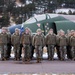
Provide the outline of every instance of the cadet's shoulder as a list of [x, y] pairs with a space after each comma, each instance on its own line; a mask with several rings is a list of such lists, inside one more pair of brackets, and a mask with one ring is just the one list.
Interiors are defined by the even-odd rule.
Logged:
[[0, 37], [2, 34], [3, 33], [0, 33]]
[[4, 35], [9, 35], [6, 33], [1, 33]]
[[56, 36], [59, 36], [59, 34], [56, 34]]
[[68, 38], [67, 34], [66, 36], [65, 34], [65, 38]]
[[10, 36], [15, 36], [15, 33], [14, 33]]
[[74, 38], [74, 36], [70, 36], [70, 38]]
[[8, 36], [7, 32], [6, 35], [7, 36]]
[[11, 36], [12, 34], [9, 32], [10, 33], [6, 33]]
[[43, 32], [42, 35], [43, 36], [44, 36]]
[[56, 37], [59, 37], [59, 35], [56, 35]]
[[20, 35], [24, 35], [25, 33], [24, 32]]
[[11, 34], [14, 35], [15, 35], [15, 33]]
[[49, 36], [49, 34], [45, 34], [47, 35], [45, 37]]
[[39, 35], [35, 34], [34, 37], [38, 36]]
[[0, 35], [2, 34], [4, 33], [0, 33]]
[[33, 35], [29, 34], [28, 33], [29, 37], [33, 37], [31, 36]]
[[37, 35], [36, 33], [33, 37], [35, 38], [39, 36]]
[[53, 35], [56, 36], [55, 32]]
[[34, 36], [32, 33], [31, 37], [33, 38]]
[[62, 38], [62, 36], [58, 35], [57, 38]]

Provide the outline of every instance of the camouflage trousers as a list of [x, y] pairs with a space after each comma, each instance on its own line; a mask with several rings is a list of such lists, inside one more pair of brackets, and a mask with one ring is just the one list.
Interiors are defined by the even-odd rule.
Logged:
[[48, 58], [49, 60], [53, 60], [54, 52], [55, 48], [54, 50], [55, 46], [53, 45], [48, 45], [48, 49], [47, 50], [48, 54]]
[[75, 46], [71, 47], [71, 53], [72, 59], [75, 59], [75, 47], [73, 47]]
[[2, 44], [1, 46], [0, 44], [1, 52], [1, 58], [4, 59], [2, 58], [7, 58], [7, 44]]
[[20, 45], [14, 45], [14, 53], [16, 60], [17, 58], [20, 59]]
[[42, 59], [43, 49], [42, 51], [42, 46], [35, 46], [36, 54], [36, 58], [38, 59]]
[[60, 46], [59, 49], [60, 54], [60, 58], [61, 60], [65, 60], [66, 50], [67, 52], [66, 46]]
[[23, 45], [24, 51], [23, 50], [24, 54], [24, 59], [23, 57], [24, 61], [26, 60], [27, 62], [29, 60], [30, 62], [31, 52], [30, 45]]

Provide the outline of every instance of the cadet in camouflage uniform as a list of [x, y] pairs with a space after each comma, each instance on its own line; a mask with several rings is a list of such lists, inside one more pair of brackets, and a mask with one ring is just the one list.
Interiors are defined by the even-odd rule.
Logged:
[[32, 42], [32, 38], [30, 34], [29, 28], [25, 28], [25, 31], [21, 38], [21, 42], [23, 46], [23, 51], [24, 49], [23, 53], [24, 51], [24, 55], [23, 62], [27, 61], [25, 62], [29, 63], [30, 62], [31, 52], [30, 45]]
[[2, 28], [2, 32], [0, 34], [0, 42], [1, 54], [1, 58], [2, 62], [3, 60], [7, 60], [7, 46], [8, 40], [8, 36], [6, 32], [5, 28]]
[[60, 36], [56, 38], [58, 38], [57, 42], [59, 43], [59, 47], [60, 55], [61, 60], [65, 60], [66, 50], [67, 43], [67, 39], [65, 35], [64, 31], [61, 31]]
[[10, 58], [11, 50], [11, 35], [10, 31], [6, 28], [6, 30], [8, 37], [7, 49], [7, 58], [9, 59]]
[[68, 42], [67, 51], [67, 57], [68, 59], [72, 59], [71, 50], [71, 46], [70, 39], [72, 35], [73, 37], [74, 31], [75, 30], [72, 30], [68, 32], [67, 35]]
[[11, 37], [11, 42], [14, 48], [15, 58], [15, 60], [20, 60], [20, 38], [19, 29], [17, 27], [15, 30], [15, 34], [14, 32]]
[[56, 42], [56, 36], [53, 32], [53, 29], [50, 29], [48, 34], [46, 36], [46, 41], [45, 39], [46, 43], [47, 47], [48, 45], [48, 50], [47, 48], [48, 51], [47, 50], [48, 53], [48, 60], [53, 60], [54, 53]]
[[75, 31], [74, 34], [70, 37], [70, 41], [71, 51], [72, 60], [75, 60]]
[[37, 29], [37, 33], [33, 38], [32, 45], [35, 46], [36, 54], [37, 59], [37, 63], [41, 62], [42, 57], [42, 53], [43, 49], [42, 48], [44, 45], [44, 37], [40, 34], [42, 34], [42, 30], [41, 29]]
[[59, 60], [61, 59], [60, 56], [59, 46], [59, 42], [58, 42], [61, 30], [59, 30], [56, 36], [56, 41], [57, 39], [56, 44], [57, 55]]
[[[33, 58], [34, 50], [35, 48], [32, 44], [31, 42], [30, 46], [31, 50], [31, 60]], [[31, 30], [29, 28], [29, 33], [32, 37], [33, 40], [33, 36], [35, 35], [33, 35]]]

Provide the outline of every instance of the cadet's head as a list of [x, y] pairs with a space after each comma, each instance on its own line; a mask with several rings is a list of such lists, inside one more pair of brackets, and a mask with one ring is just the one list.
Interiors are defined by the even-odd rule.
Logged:
[[49, 31], [49, 34], [53, 34], [53, 30], [52, 27]]
[[42, 33], [42, 30], [41, 29], [37, 29], [37, 33], [38, 35]]
[[17, 34], [19, 34], [19, 29], [17, 27], [15, 30], [16, 35]]
[[2, 27], [1, 31], [2, 33], [6, 33], [6, 31], [5, 27]]
[[61, 36], [64, 36], [65, 34], [64, 30], [63, 32], [62, 30], [60, 33]]
[[71, 35], [72, 37], [75, 31], [73, 30], [71, 30]]
[[60, 35], [60, 31], [57, 31], [57, 35]]
[[30, 31], [28, 27], [25, 28], [25, 33], [28, 34], [30, 33]]
[[5, 28], [6, 32], [9, 32], [9, 30], [6, 26]]

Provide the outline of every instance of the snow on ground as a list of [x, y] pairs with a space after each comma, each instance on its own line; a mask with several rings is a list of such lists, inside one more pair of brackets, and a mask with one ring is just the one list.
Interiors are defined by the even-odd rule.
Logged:
[[[47, 58], [48, 56], [47, 52], [46, 54], [45, 52], [43, 55], [43, 58]], [[55, 60], [56, 59], [58, 58], [56, 52], [54, 55]], [[11, 58], [14, 58], [14, 54], [11, 54]], [[36, 53], [34, 53], [33, 57], [36, 58]], [[22, 55], [23, 57], [23, 54]]]
[[68, 14], [70, 10], [72, 13], [75, 12], [75, 9], [69, 8], [62, 8], [60, 9], [56, 9], [55, 13], [62, 13], [60, 12], [64, 13], [64, 12]]
[[[48, 58], [48, 54], [46, 53], [45, 53], [42, 55], [44, 56], [42, 57], [47, 59]], [[58, 59], [57, 54], [56, 52], [54, 55], [54, 59]], [[11, 54], [11, 58], [14, 58], [14, 54]], [[34, 53], [33, 57], [36, 58], [36, 53]], [[66, 54], [65, 59], [67, 59], [67, 55]]]

